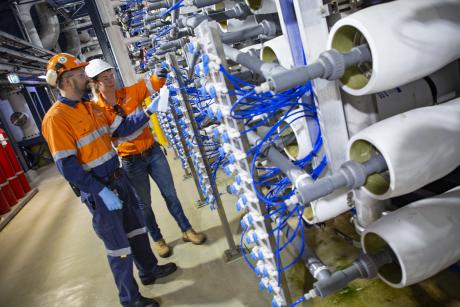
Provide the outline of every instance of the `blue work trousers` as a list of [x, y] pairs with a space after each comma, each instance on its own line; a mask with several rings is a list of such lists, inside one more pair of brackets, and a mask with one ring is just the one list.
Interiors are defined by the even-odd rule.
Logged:
[[122, 165], [125, 172], [137, 192], [139, 199], [138, 205], [143, 213], [146, 225], [149, 232], [154, 241], [162, 240], [162, 235], [158, 225], [153, 211], [151, 205], [151, 201], [149, 175], [155, 181], [166, 203], [168, 209], [170, 213], [176, 221], [182, 232], [192, 228], [188, 220], [183, 211], [182, 206], [177, 196], [170, 168], [166, 158], [159, 144], [155, 143], [151, 149], [144, 154], [140, 155], [131, 156], [127, 158], [122, 158]]
[[146, 277], [154, 272], [157, 267], [157, 260], [152, 251], [149, 242], [145, 225], [143, 221], [142, 216], [137, 206], [137, 201], [134, 190], [127, 177], [124, 174], [122, 177], [111, 182], [107, 185], [111, 190], [117, 193], [123, 204], [123, 208], [120, 210], [109, 211], [99, 196], [93, 195], [82, 194], [86, 204], [93, 216], [92, 220], [94, 229], [99, 238], [104, 242], [110, 267], [112, 271], [119, 294], [120, 301], [123, 306], [131, 304], [140, 298], [138, 286], [133, 275], [133, 260], [138, 269], [140, 278]]

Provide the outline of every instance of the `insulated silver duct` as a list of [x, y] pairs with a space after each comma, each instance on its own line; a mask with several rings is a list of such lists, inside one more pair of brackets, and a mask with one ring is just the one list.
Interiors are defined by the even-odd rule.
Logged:
[[81, 55], [81, 49], [80, 38], [77, 30], [77, 26], [75, 22], [73, 21], [68, 23], [67, 23], [65, 27], [65, 32], [63, 32], [63, 34], [66, 40], [67, 46], [65, 50], [62, 50], [68, 53], [72, 54], [78, 57]]
[[85, 31], [81, 31], [79, 35], [80, 41], [82, 43], [88, 43], [91, 39], [91, 37], [88, 31], [89, 30], [83, 30]]
[[55, 12], [50, 9], [47, 3], [40, 3], [35, 6], [35, 8], [38, 18], [40, 25], [40, 30], [39, 35], [43, 48], [50, 50], [54, 50], [56, 46], [59, 37], [60, 29], [59, 21], [57, 16]]
[[[38, 3], [39, 2], [32, 2], [34, 3], [29, 3], [18, 5], [16, 5], [18, 12], [19, 17], [24, 26], [26, 32], [32, 44], [33, 44], [39, 47], [43, 47], [43, 45], [39, 35], [32, 19], [31, 13], [31, 9], [34, 5]], [[45, 1], [40, 1], [43, 2]]]

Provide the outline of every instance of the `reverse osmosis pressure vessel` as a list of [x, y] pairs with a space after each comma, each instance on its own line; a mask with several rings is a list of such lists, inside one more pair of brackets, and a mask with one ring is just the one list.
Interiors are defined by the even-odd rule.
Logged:
[[367, 254], [375, 254], [385, 247], [390, 247], [396, 259], [392, 263], [382, 266], [379, 270], [379, 277], [391, 286], [400, 288], [414, 284], [430, 277], [460, 260], [460, 186], [440, 195], [415, 202], [384, 216], [369, 226], [365, 231], [361, 239], [364, 250]]
[[282, 66], [288, 69], [293, 66], [293, 61], [289, 44], [288, 40], [286, 39], [284, 35], [282, 35], [275, 38], [265, 42], [262, 44], [262, 48], [260, 52], [260, 59], [266, 62], [278, 62]]
[[416, 109], [396, 115], [376, 123], [355, 134], [349, 141], [348, 150], [348, 158], [360, 162], [364, 162], [377, 152], [383, 156], [388, 167], [388, 172], [380, 174], [373, 174], [367, 178], [364, 188], [371, 196], [377, 199], [387, 199], [412, 192], [427, 184], [443, 177], [458, 167], [460, 162], [460, 97], [448, 102], [438, 105]]
[[440, 69], [444, 66], [460, 57], [460, 0], [399, 0], [377, 5], [361, 10], [338, 21], [331, 29], [327, 45], [328, 49], [333, 48], [343, 52], [349, 51], [353, 47], [366, 43], [369, 45], [372, 56], [372, 62], [347, 69], [341, 80], [344, 90], [353, 95], [365, 95], [391, 89], [421, 78]]
[[276, 13], [277, 11], [275, 0], [245, 0], [246, 3], [250, 9], [254, 14], [267, 14]]

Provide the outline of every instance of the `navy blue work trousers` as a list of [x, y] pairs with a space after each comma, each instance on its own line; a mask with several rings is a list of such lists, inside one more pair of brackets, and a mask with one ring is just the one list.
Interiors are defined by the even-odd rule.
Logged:
[[143, 221], [142, 214], [139, 210], [136, 204], [137, 200], [132, 185], [124, 174], [121, 178], [115, 180], [108, 184], [108, 187], [118, 195], [123, 204], [123, 208], [120, 210], [109, 211], [99, 196], [95, 195], [81, 195], [86, 199], [85, 203], [93, 215], [92, 221], [95, 232], [105, 245], [108, 261], [118, 289], [120, 302], [125, 306], [130, 304], [139, 299], [140, 295], [138, 287], [133, 275], [133, 260], [138, 269], [140, 278], [153, 273], [157, 266], [157, 260], [152, 251], [149, 242], [145, 225]]

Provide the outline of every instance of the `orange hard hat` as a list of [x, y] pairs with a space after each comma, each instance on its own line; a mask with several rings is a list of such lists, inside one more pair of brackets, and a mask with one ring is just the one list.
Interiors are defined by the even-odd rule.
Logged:
[[84, 67], [89, 64], [86, 62], [82, 62], [74, 56], [67, 53], [58, 53], [49, 59], [47, 67], [46, 78], [47, 83], [56, 87], [58, 78], [65, 72], [82, 67]]

